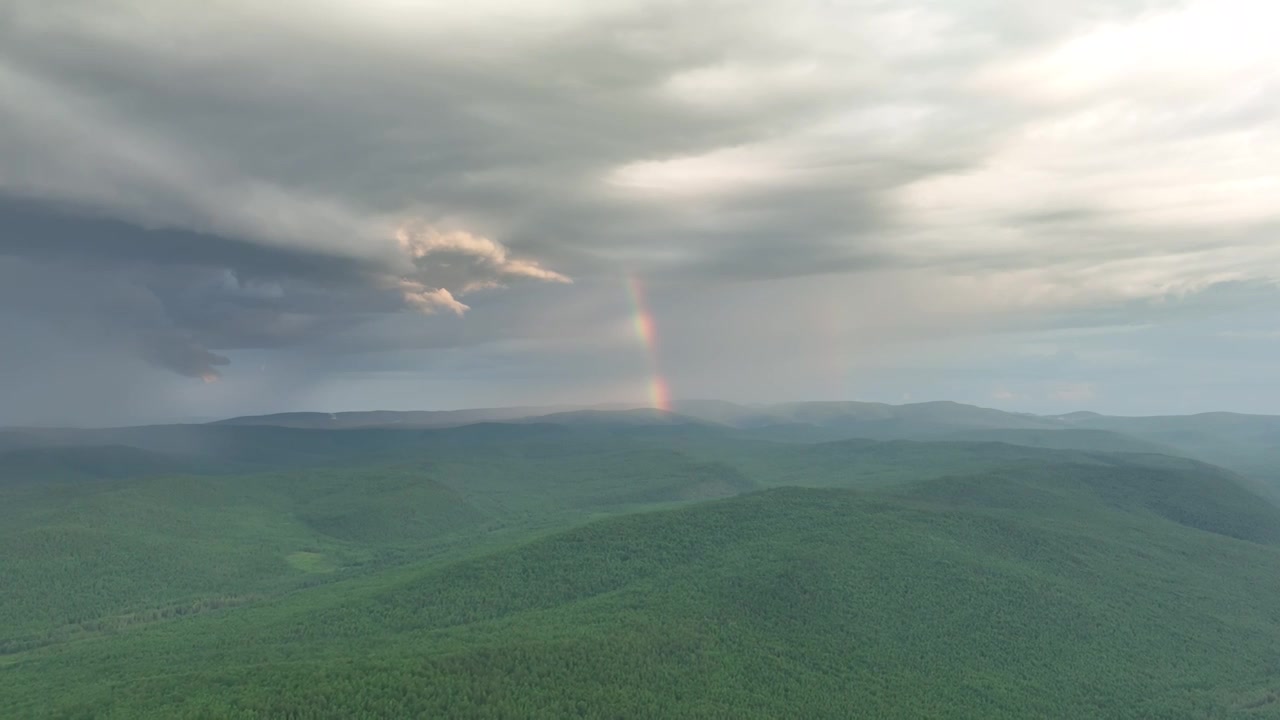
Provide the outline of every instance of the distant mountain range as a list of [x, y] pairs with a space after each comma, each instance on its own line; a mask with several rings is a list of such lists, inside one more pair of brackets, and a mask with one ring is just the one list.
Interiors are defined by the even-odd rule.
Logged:
[[[33, 429], [0, 431], [0, 453], [30, 447], [113, 446], [113, 459], [120, 455], [119, 447], [138, 448], [167, 456], [129, 463], [171, 468], [174, 456], [206, 458], [216, 454], [221, 463], [233, 458], [236, 468], [293, 466], [319, 457], [338, 458], [377, 447], [393, 454], [398, 448], [509, 433], [514, 437], [559, 427], [585, 431], [627, 428], [677, 435], [695, 433], [778, 442], [820, 442], [850, 439], [997, 442], [1040, 448], [1181, 455], [1224, 466], [1280, 491], [1280, 417], [1216, 412], [1184, 416], [1121, 417], [1082, 412], [1050, 416], [1016, 413], [946, 401], [896, 405], [867, 402], [802, 402], [752, 406], [716, 400], [691, 400], [677, 403], [673, 412], [622, 405], [505, 407], [441, 411], [304, 412], [238, 417], [204, 424], [105, 429]], [[37, 457], [0, 454], [0, 475], [9, 464], [27, 469], [42, 463], [71, 462], [73, 456]], [[461, 434], [422, 436], [421, 432], [478, 426]], [[341, 430], [344, 435], [320, 438], [296, 432]]]
[[456, 410], [444, 411], [362, 411], [333, 413], [311, 412], [299, 412], [237, 417], [213, 422], [214, 425], [269, 426], [314, 429], [341, 429], [383, 427], [424, 428], [457, 426], [480, 422], [513, 420], [548, 414], [578, 410], [579, 406], [556, 406], [552, 407], [518, 407]]
[[620, 404], [581, 406], [552, 406], [508, 407], [435, 411], [364, 411], [331, 413], [303, 412], [237, 417], [218, 421], [209, 424], [268, 426], [319, 429], [340, 429], [382, 427], [423, 428], [446, 427], [493, 421], [536, 420], [561, 423], [608, 422], [667, 424], [700, 421], [747, 429], [802, 424], [818, 427], [863, 428], [898, 425], [908, 427], [914, 432], [930, 428], [945, 432], [961, 427], [983, 428], [1055, 429], [1070, 426], [1068, 419], [1015, 413], [945, 401], [898, 405], [864, 402], [802, 402], [768, 405], [742, 405], [718, 400], [692, 400], [678, 403], [671, 412]]
[[809, 442], [850, 438], [989, 441], [1050, 448], [1179, 454], [1222, 465], [1280, 488], [1280, 417], [1219, 412], [1180, 416], [1119, 417], [1084, 411], [1050, 416], [1016, 413], [947, 401], [897, 405], [869, 402], [800, 402], [766, 405], [747, 405], [717, 400], [678, 401], [672, 412], [622, 406], [560, 407], [519, 407], [430, 412], [401, 412], [303, 413], [235, 418], [219, 423], [234, 425], [274, 425], [299, 428], [444, 427], [484, 422], [539, 422], [569, 425], [663, 425], [694, 424], [719, 426], [769, 440]]

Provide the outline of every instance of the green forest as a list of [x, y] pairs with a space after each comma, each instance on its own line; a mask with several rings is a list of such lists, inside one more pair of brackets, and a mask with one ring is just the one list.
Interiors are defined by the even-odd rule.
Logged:
[[149, 439], [111, 437], [116, 444], [11, 448], [0, 452], [0, 716], [8, 718], [927, 718], [1280, 718], [1280, 512], [1253, 478], [1133, 442], [1127, 447], [1105, 432], [1061, 441], [1033, 432], [1025, 445], [984, 439], [787, 441], [693, 425], [598, 425], [482, 425], [446, 430], [291, 430], [264, 427], [210, 428], [217, 452], [195, 452], [170, 428]]

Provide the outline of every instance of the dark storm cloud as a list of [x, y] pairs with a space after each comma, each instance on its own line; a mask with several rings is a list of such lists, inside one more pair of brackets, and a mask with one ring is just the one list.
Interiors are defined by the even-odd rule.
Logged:
[[362, 269], [358, 263], [346, 258], [277, 249], [244, 240], [231, 239], [174, 228], [147, 228], [72, 206], [12, 197], [0, 197], [0, 254], [38, 258], [50, 261], [73, 261], [80, 260], [235, 268], [246, 274], [278, 275], [289, 274], [325, 279], [339, 278], [357, 273]]
[[216, 377], [228, 359], [209, 348], [281, 347], [308, 341], [353, 323], [360, 313], [397, 311], [400, 303], [367, 287], [372, 268], [350, 259], [272, 248], [249, 242], [172, 229], [149, 230], [121, 221], [81, 214], [69, 209], [27, 201], [0, 200], [0, 258], [8, 257], [3, 294], [6, 306], [49, 316], [51, 321], [98, 330], [111, 328], [136, 344], [143, 359], [190, 377]]

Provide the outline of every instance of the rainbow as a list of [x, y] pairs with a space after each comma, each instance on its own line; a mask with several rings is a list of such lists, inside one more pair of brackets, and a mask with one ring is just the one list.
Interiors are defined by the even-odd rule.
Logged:
[[651, 407], [668, 412], [672, 411], [672, 405], [669, 385], [660, 370], [656, 322], [648, 304], [643, 281], [633, 275], [627, 277], [626, 283], [633, 311], [633, 325], [637, 337], [647, 352], [650, 373], [648, 392]]

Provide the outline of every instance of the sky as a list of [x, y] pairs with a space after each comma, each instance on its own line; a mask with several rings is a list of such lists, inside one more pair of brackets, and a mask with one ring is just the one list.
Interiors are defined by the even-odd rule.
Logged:
[[981, 0], [421, 0], [276, 0], [0, 0], [0, 425], [127, 424], [293, 410], [422, 409], [607, 402], [665, 405], [671, 397], [763, 402], [800, 400], [957, 401], [1026, 412], [1180, 413], [1219, 410], [1280, 414], [1280, 43], [1280, 5], [1268, 0], [1080, 0], [1064, 3]]

